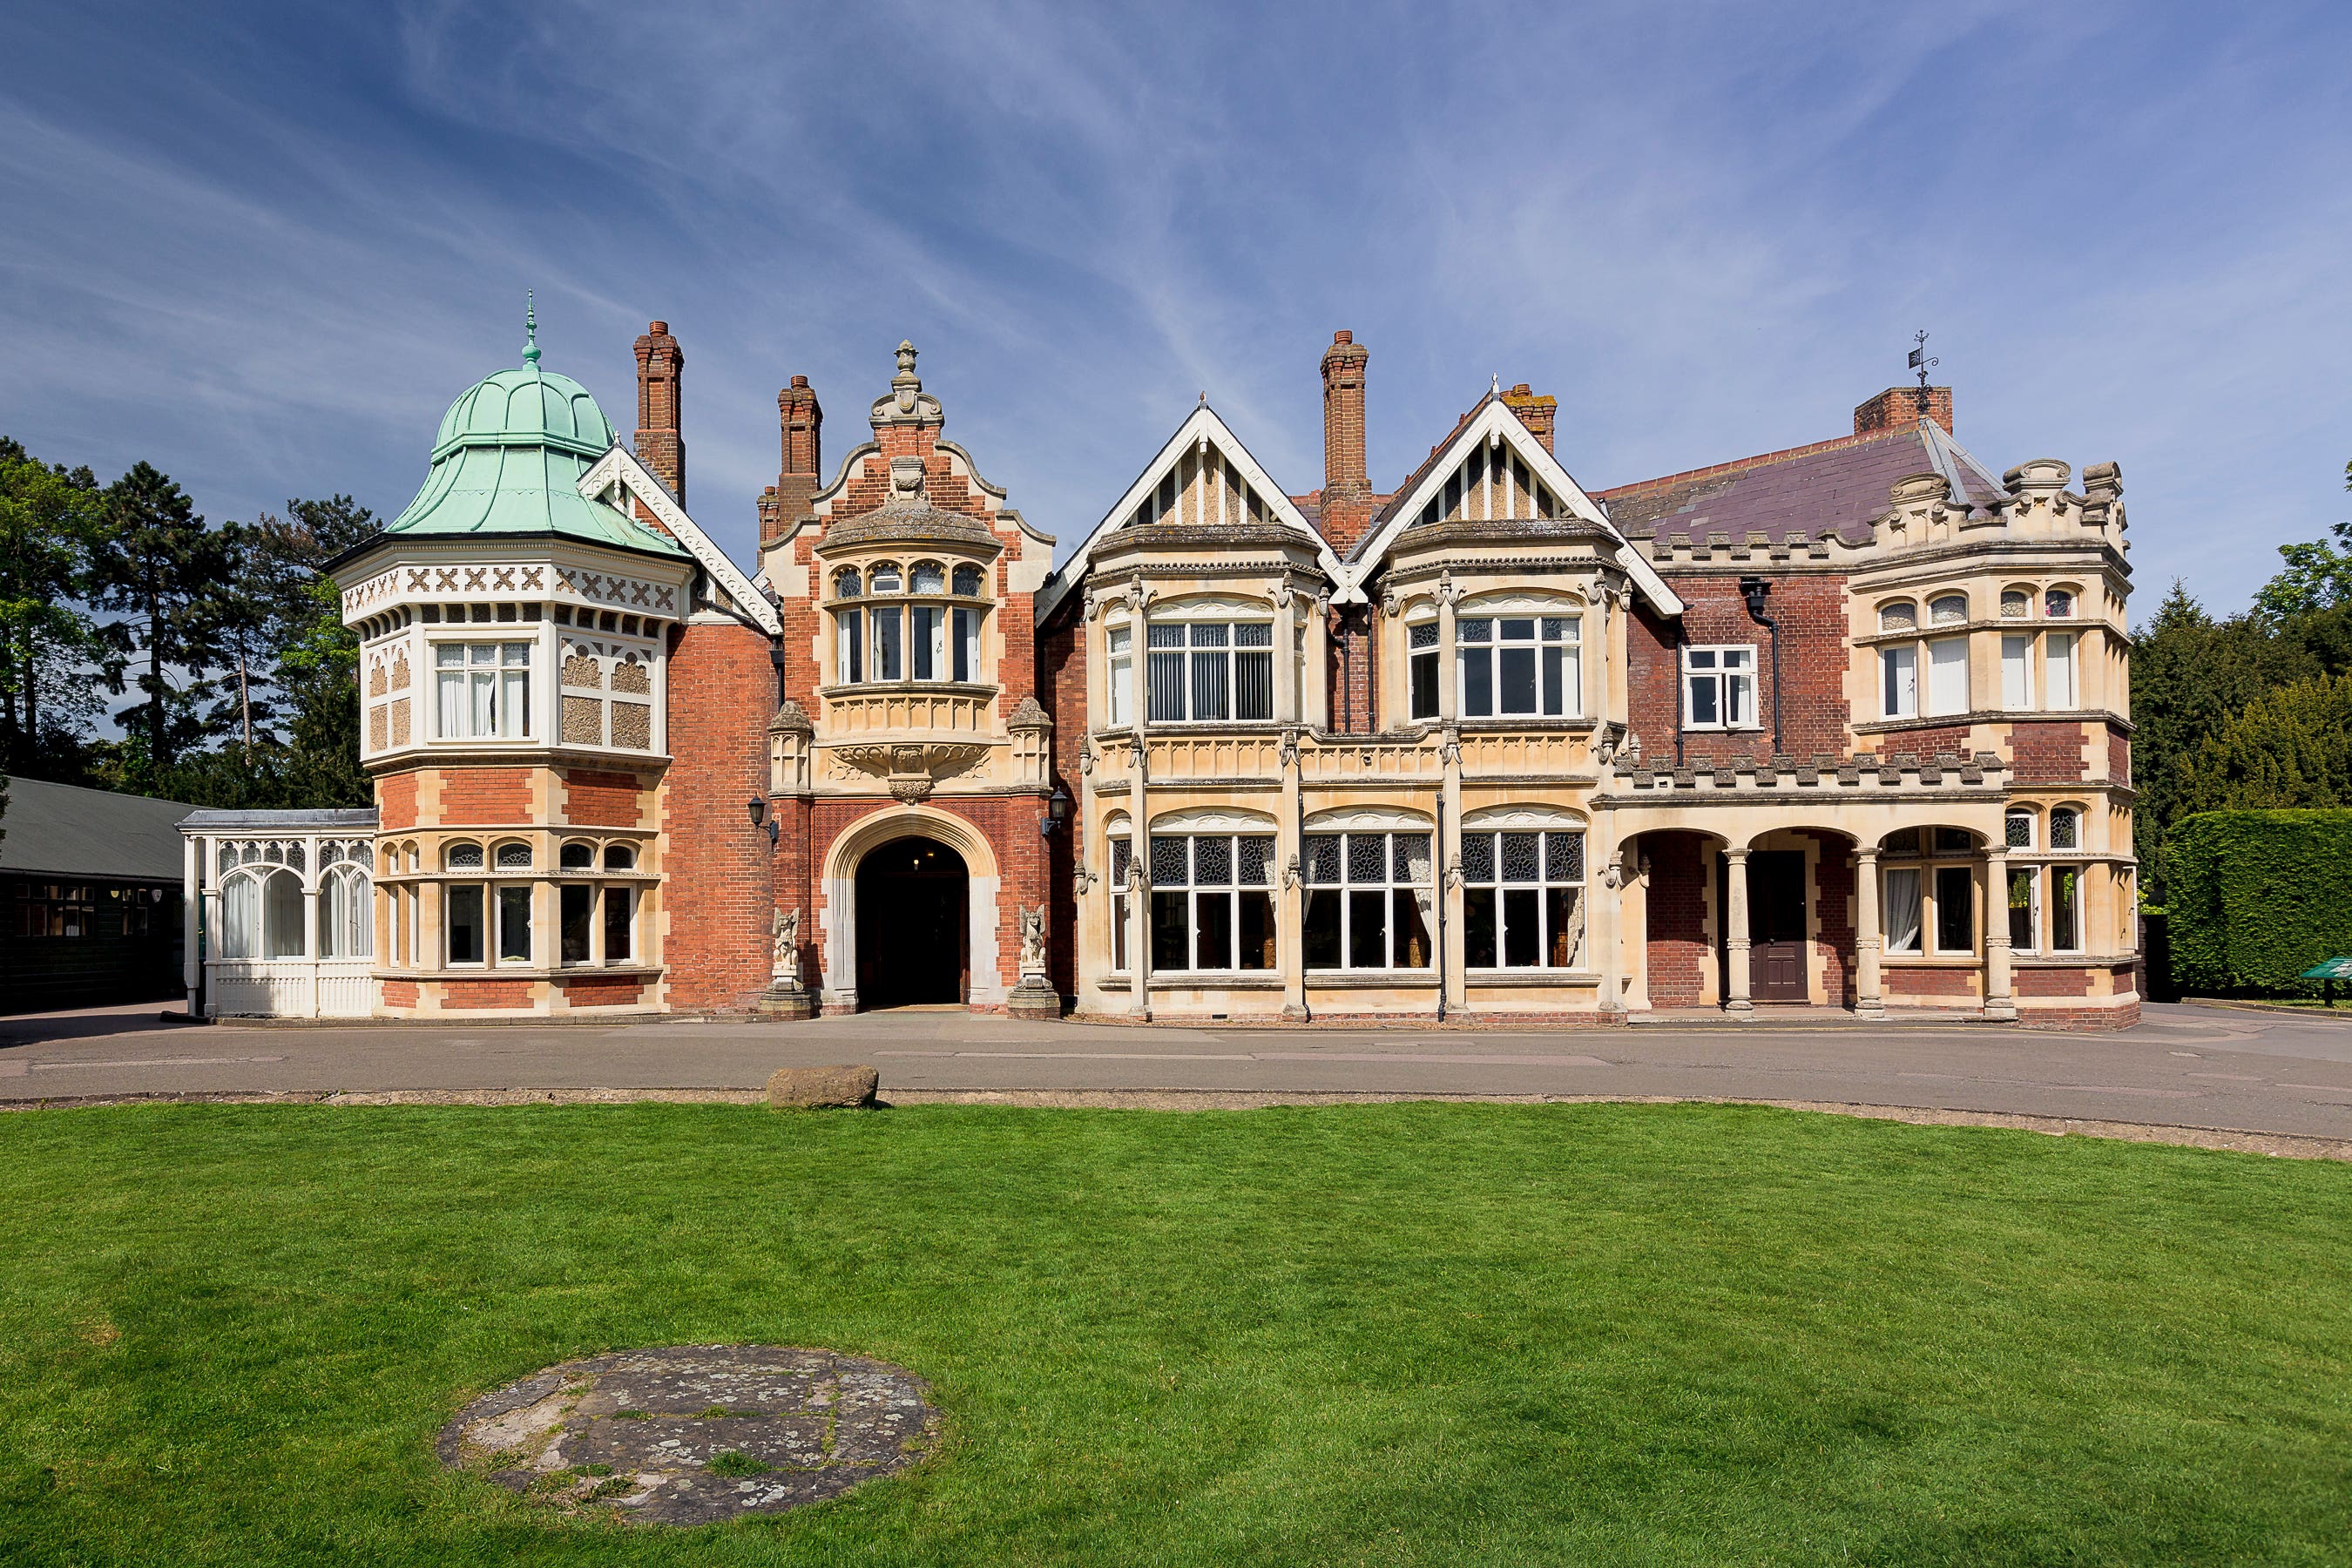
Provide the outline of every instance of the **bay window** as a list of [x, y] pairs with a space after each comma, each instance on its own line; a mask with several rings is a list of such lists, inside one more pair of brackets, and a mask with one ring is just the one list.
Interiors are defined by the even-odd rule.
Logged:
[[1505, 716], [1567, 716], [1581, 712], [1580, 623], [1576, 616], [1465, 616], [1456, 621], [1456, 649], [1461, 717], [1473, 718]]
[[[986, 606], [949, 603], [951, 597], [978, 598], [984, 582], [980, 568], [921, 560], [904, 569], [895, 563], [876, 563], [864, 569], [844, 567], [834, 575], [835, 681], [840, 684], [915, 681], [971, 683], [981, 679], [981, 633]], [[909, 597], [907, 603], [877, 604], [877, 598], [898, 595], [903, 586]], [[915, 596], [935, 596], [940, 603], [922, 603]]]
[[1275, 841], [1270, 835], [1156, 835], [1150, 837], [1151, 887], [1151, 963], [1159, 971], [1262, 971], [1275, 968], [1276, 949], [1275, 910], [1268, 874]]
[[1584, 929], [1584, 839], [1580, 831], [1465, 832], [1461, 841], [1465, 960], [1467, 968], [1573, 968], [1580, 955]]
[[1301, 856], [1304, 879], [1303, 957], [1307, 969], [1426, 969], [1435, 963], [1428, 917], [1433, 888], [1431, 835], [1425, 831], [1306, 834]]
[[[1885, 952], [1897, 955], [1964, 954], [1977, 951], [1975, 889], [1978, 855], [1974, 836], [1958, 828], [1901, 829], [1887, 836], [1883, 852], [1891, 859], [1911, 860], [1910, 864], [1886, 864], [1882, 872], [1882, 915]], [[1956, 858], [1940, 865], [1917, 862]]]
[[1738, 730], [1757, 727], [1756, 648], [1748, 646], [1689, 647], [1683, 649], [1683, 675], [1685, 689], [1685, 728], [1690, 730]]
[[530, 685], [531, 644], [527, 642], [483, 643], [435, 643], [436, 734], [443, 739], [524, 739], [530, 734]]

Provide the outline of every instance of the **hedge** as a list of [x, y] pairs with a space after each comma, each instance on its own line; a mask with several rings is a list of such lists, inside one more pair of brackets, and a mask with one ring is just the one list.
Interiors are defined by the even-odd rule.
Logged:
[[2256, 992], [2273, 994], [2318, 995], [2323, 983], [2298, 978], [2302, 972], [2328, 958], [2352, 953], [2352, 809], [2212, 811], [2184, 816], [2172, 826], [2165, 842], [2166, 901], [2173, 980], [2187, 994]]

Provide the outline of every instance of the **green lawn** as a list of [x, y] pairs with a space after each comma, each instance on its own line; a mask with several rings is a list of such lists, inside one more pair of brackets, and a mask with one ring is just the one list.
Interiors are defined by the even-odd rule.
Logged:
[[[863, 1114], [650, 1105], [531, 1110], [163, 1108], [0, 1115], [0, 1563], [2314, 1563], [2352, 1561], [2352, 1167], [2148, 1146], [1715, 1107], [1402, 1105], [1195, 1114], [925, 1107]], [[432, 1460], [430, 1439], [462, 1400], [554, 1362], [610, 1348], [727, 1341], [832, 1346], [900, 1363], [930, 1379], [948, 1422], [944, 1449], [926, 1465], [803, 1513], [689, 1532], [562, 1522]]]

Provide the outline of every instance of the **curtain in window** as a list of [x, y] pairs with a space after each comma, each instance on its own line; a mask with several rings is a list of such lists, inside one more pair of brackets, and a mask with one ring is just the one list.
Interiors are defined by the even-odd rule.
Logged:
[[877, 607], [872, 611], [873, 635], [873, 679], [878, 681], [896, 681], [905, 679], [899, 607]]
[[1916, 647], [1906, 645], [1882, 648], [1883, 692], [1883, 717], [1906, 718], [1916, 716], [1917, 711], [1916, 656]]
[[2048, 635], [2045, 644], [2045, 682], [2048, 707], [2053, 710], [2074, 708], [2077, 701], [2074, 653], [2076, 635], [2070, 633], [2053, 633]]
[[863, 679], [863, 635], [861, 612], [851, 610], [836, 614], [836, 655], [835, 680], [844, 683], [857, 683]]
[[2030, 635], [2006, 634], [2001, 637], [2002, 658], [2002, 704], [2008, 710], [2027, 710], [2032, 708], [2032, 639]]
[[1916, 868], [1890, 868], [1885, 872], [1885, 933], [1888, 952], [1916, 952], [1920, 946], [1922, 901], [1920, 874]]
[[1152, 722], [1181, 721], [1188, 716], [1186, 704], [1185, 628], [1181, 625], [1154, 625], [1148, 627], [1149, 655], [1149, 718]]
[[233, 876], [223, 884], [220, 900], [220, 930], [215, 933], [218, 956], [225, 959], [247, 959], [258, 956], [261, 950], [261, 891], [259, 880], [254, 876]]
[[1969, 710], [1968, 638], [1955, 637], [1929, 642], [1929, 712], [1936, 714], [1953, 714]]
[[305, 908], [300, 880], [293, 872], [281, 870], [268, 876], [263, 893], [264, 956], [270, 958], [300, 957], [306, 954]]

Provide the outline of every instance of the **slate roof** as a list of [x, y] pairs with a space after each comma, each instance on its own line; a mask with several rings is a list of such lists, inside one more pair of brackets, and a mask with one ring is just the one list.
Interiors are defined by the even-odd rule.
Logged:
[[179, 882], [183, 874], [183, 839], [177, 824], [194, 809], [187, 804], [10, 776], [7, 807], [0, 821], [0, 869], [73, 876], [138, 878]]
[[1591, 492], [1628, 536], [1726, 533], [1737, 543], [1757, 531], [1778, 542], [1796, 533], [1814, 537], [1833, 531], [1859, 543], [1872, 538], [1872, 520], [1888, 510], [1890, 487], [1906, 476], [1939, 471], [1978, 508], [2004, 494], [2001, 482], [1939, 427], [1925, 422], [1916, 426], [1835, 439]]

